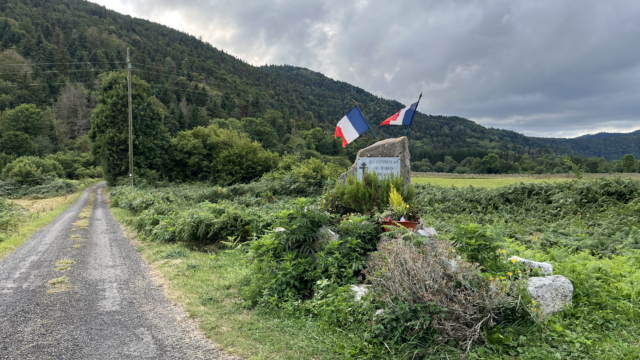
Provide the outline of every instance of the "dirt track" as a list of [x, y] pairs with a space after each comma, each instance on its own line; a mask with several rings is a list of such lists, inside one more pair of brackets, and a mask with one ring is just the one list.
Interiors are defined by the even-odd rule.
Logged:
[[[181, 308], [172, 305], [150, 274], [151, 268], [144, 262], [125, 236], [102, 197], [103, 183], [90, 188], [65, 212], [0, 263], [0, 359], [228, 359], [225, 355], [217, 351], [186, 316]], [[87, 228], [75, 225], [82, 210], [89, 201], [90, 193], [95, 193], [95, 200]], [[66, 282], [51, 285], [49, 281], [66, 277]], [[64, 264], [63, 259], [74, 261]]]

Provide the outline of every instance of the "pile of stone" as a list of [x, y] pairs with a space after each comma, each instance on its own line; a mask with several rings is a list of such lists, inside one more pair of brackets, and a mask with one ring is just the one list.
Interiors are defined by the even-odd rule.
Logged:
[[571, 305], [574, 288], [570, 280], [563, 276], [559, 275], [553, 275], [553, 267], [550, 263], [537, 262], [514, 256], [508, 259], [512, 261], [514, 260], [521, 263], [530, 269], [539, 269], [547, 276], [539, 277], [532, 277], [528, 279], [526, 287], [531, 299], [537, 303], [543, 315], [546, 316], [562, 310], [566, 304]]

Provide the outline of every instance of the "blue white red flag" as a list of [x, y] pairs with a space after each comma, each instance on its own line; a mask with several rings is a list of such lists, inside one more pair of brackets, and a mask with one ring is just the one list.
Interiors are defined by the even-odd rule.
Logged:
[[362, 134], [369, 130], [368, 124], [357, 106], [354, 106], [338, 123], [336, 129], [335, 137], [338, 138], [338, 137], [342, 138], [342, 145], [344, 147], [355, 140]]
[[380, 124], [380, 126], [387, 125], [403, 125], [408, 126], [410, 125], [415, 114], [418, 103], [418, 101], [405, 108], [401, 110]]

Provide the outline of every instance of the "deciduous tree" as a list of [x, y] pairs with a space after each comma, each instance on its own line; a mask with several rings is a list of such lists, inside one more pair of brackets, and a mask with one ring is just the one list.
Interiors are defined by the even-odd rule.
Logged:
[[[107, 182], [111, 185], [116, 183], [118, 177], [127, 176], [129, 168], [127, 79], [125, 74], [115, 72], [108, 75], [103, 82], [98, 105], [91, 118], [92, 127], [89, 134], [93, 144], [92, 152], [101, 162]], [[161, 174], [165, 173], [169, 159], [170, 136], [163, 124], [163, 112], [161, 104], [155, 97], [151, 96], [151, 89], [149, 84], [132, 75], [133, 142], [134, 168], [153, 170]]]

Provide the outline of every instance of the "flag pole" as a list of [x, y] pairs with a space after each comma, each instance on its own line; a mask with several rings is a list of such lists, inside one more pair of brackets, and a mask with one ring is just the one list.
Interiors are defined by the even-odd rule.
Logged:
[[413, 121], [413, 117], [415, 117], [415, 112], [417, 112], [417, 109], [419, 105], [420, 100], [422, 96], [422, 92], [419, 96], [419, 99], [416, 105], [416, 110], [415, 108], [414, 114], [412, 118], [412, 120], [410, 124], [407, 129], [407, 131], [405, 135], [406, 136], [408, 136], [408, 133], [411, 125]]
[[[376, 141], [380, 141], [379, 140], [376, 135], [373, 131], [368, 122], [364, 116], [363, 114], [363, 118], [367, 124], [370, 130], [376, 139]], [[362, 115], [362, 112], [357, 105], [357, 103], [352, 99], [353, 102], [355, 107], [358, 108], [358, 109]]]

